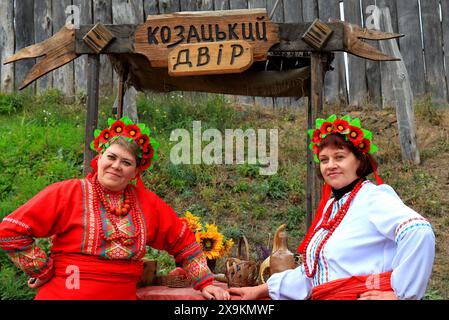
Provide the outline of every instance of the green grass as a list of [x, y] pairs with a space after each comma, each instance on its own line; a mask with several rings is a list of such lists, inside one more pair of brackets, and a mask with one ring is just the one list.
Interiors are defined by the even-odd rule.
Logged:
[[[187, 210], [201, 217], [202, 221], [216, 223], [226, 236], [237, 243], [242, 234], [248, 238], [252, 255], [257, 258], [256, 248], [269, 247], [277, 227], [285, 222], [289, 236], [289, 247], [293, 252], [305, 234], [305, 192], [306, 166], [305, 159], [306, 137], [304, 127], [306, 123], [304, 110], [288, 109], [272, 111], [261, 108], [246, 108], [233, 106], [224, 95], [184, 95], [177, 93], [168, 95], [149, 95], [139, 94], [137, 102], [140, 121], [149, 125], [154, 131], [156, 139], [160, 142], [160, 156], [153, 170], [143, 177], [144, 183], [166, 201], [180, 216]], [[7, 215], [49, 184], [65, 179], [82, 176], [82, 172], [85, 106], [81, 99], [67, 104], [59, 92], [52, 90], [40, 96], [14, 95], [0, 95], [0, 218]], [[259, 176], [259, 166], [254, 164], [232, 165], [174, 165], [169, 161], [170, 149], [175, 143], [169, 140], [171, 130], [182, 128], [192, 132], [192, 121], [201, 121], [203, 131], [209, 128], [216, 128], [223, 133], [225, 129], [266, 129], [277, 128], [279, 132], [279, 167], [276, 176]], [[405, 202], [426, 215], [437, 219], [447, 208], [441, 182], [434, 173], [419, 166], [403, 166], [399, 161], [398, 149], [388, 147], [379, 153], [382, 177], [403, 197]], [[0, 255], [0, 299], [30, 299], [35, 294], [25, 286], [27, 277], [13, 266], [3, 251]], [[166, 273], [174, 267], [174, 260], [167, 254], [151, 249], [147, 256], [158, 260], [161, 274]], [[443, 288], [447, 282], [442, 278], [434, 279], [426, 297], [430, 299], [449, 298]], [[99, 127], [104, 127], [111, 113], [113, 100], [103, 98], [99, 112]], [[435, 112], [426, 116], [428, 106], [425, 102], [421, 107], [419, 116], [431, 125], [436, 122]], [[378, 135], [380, 145], [391, 143], [392, 128]], [[447, 137], [439, 139], [428, 147], [449, 150]], [[433, 159], [436, 153], [425, 150], [427, 159]], [[41, 240], [45, 250], [49, 251], [48, 240]], [[223, 264], [219, 262], [218, 272], [223, 271]]]

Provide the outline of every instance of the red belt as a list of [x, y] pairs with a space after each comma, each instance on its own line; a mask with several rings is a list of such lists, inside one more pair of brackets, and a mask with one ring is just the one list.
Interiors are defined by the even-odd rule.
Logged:
[[363, 276], [352, 276], [352, 277], [334, 280], [318, 286], [314, 287], [312, 291], [312, 300], [356, 300], [362, 293], [373, 290], [386, 291], [392, 291], [391, 282], [391, 271], [379, 274], [374, 274]]

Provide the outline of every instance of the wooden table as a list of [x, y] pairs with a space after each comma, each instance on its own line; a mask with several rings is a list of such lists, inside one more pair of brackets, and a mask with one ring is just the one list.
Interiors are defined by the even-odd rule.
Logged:
[[[140, 300], [206, 300], [202, 295], [200, 291], [192, 289], [194, 287], [177, 288], [173, 288], [165, 286], [148, 286], [137, 289], [137, 299]], [[220, 282], [215, 281], [214, 285], [227, 289], [227, 284]], [[241, 296], [231, 295], [231, 300], [241, 300]]]

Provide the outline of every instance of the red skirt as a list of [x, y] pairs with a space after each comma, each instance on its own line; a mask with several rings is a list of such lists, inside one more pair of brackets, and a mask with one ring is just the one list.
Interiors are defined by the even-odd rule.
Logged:
[[143, 268], [143, 262], [123, 260], [106, 260], [93, 256], [78, 254], [51, 256], [54, 260], [54, 275], [48, 282], [38, 289], [35, 300], [58, 300], [62, 299], [77, 300], [136, 300], [136, 283], [141, 279]]
[[373, 290], [384, 291], [392, 291], [391, 282], [391, 271], [379, 274], [375, 274], [364, 276], [355, 276], [347, 278], [339, 279], [314, 287], [312, 291], [312, 300], [356, 300], [362, 293]]

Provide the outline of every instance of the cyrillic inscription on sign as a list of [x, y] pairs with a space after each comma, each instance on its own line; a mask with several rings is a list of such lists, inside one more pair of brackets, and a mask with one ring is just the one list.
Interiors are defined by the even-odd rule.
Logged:
[[177, 47], [169, 53], [168, 60], [168, 66], [169, 74], [173, 76], [198, 75], [234, 73], [242, 72], [251, 66], [253, 61], [253, 51], [252, 46], [245, 41], [229, 41], [213, 43], [184, 44]]
[[225, 42], [243, 40], [253, 47], [253, 61], [260, 61], [266, 60], [267, 53], [270, 47], [279, 42], [278, 26], [270, 22], [265, 9], [212, 11], [190, 12], [180, 12], [166, 15], [148, 16], [147, 21], [136, 29], [134, 51], [141, 54], [145, 55], [150, 62], [152, 67], [166, 67], [168, 63], [168, 56], [169, 52], [181, 45], [187, 44]]

